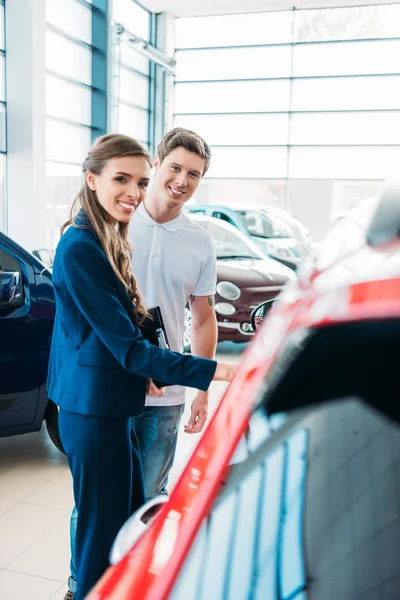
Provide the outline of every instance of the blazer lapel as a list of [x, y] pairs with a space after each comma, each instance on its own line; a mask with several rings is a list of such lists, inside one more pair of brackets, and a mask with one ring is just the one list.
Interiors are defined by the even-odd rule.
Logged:
[[[115, 279], [118, 290], [120, 294], [122, 304], [127, 311], [132, 320], [136, 325], [137, 319], [136, 315], [134, 311], [134, 306], [125, 287], [115, 274]], [[77, 214], [74, 220], [74, 225], [85, 228], [90, 229], [97, 244], [101, 247], [100, 241], [98, 237], [93, 230], [89, 219], [83, 209], [80, 209]]]

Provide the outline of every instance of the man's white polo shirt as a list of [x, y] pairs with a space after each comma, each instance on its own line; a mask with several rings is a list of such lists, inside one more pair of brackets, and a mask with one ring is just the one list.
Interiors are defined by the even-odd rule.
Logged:
[[[142, 203], [134, 215], [129, 227], [129, 240], [134, 250], [132, 268], [147, 307], [160, 306], [171, 349], [181, 352], [184, 333], [185, 307], [191, 295], [198, 296], [214, 296], [216, 284], [216, 263], [214, 247], [210, 234], [187, 217], [183, 212], [171, 222], [160, 225], [150, 217]], [[159, 406], [179, 405], [185, 402], [185, 388], [178, 386], [168, 386], [163, 398], [153, 397], [146, 397], [146, 405]]]

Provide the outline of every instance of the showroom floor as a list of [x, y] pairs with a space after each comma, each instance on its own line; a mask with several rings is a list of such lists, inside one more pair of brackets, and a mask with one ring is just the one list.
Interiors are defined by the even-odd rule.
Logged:
[[[62, 600], [67, 589], [66, 583], [69, 572], [69, 518], [73, 502], [71, 478], [65, 457], [53, 447], [44, 428], [37, 433], [0, 439], [0, 600]], [[171, 486], [182, 469], [199, 437], [185, 434], [181, 431], [178, 444], [177, 457], [170, 481]], [[223, 345], [223, 354], [219, 354], [220, 359], [236, 361], [243, 346]], [[214, 383], [210, 396], [210, 414], [215, 409], [225, 387], [224, 383]], [[192, 393], [191, 389], [188, 393], [189, 400], [182, 422], [187, 423]]]

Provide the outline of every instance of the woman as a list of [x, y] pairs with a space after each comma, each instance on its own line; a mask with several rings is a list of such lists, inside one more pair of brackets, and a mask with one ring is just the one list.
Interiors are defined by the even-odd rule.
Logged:
[[132, 512], [144, 502], [144, 494], [139, 450], [132, 428], [132, 416], [139, 414], [144, 406], [147, 378], [206, 390], [212, 379], [231, 380], [234, 370], [233, 366], [209, 360], [167, 351], [152, 345], [143, 338], [138, 325], [147, 313], [130, 266], [131, 250], [127, 240], [127, 229], [131, 216], [144, 197], [149, 180], [151, 160], [144, 148], [133, 139], [119, 135], [105, 135], [96, 142], [84, 162], [85, 181], [72, 208], [71, 218], [62, 229], [63, 234], [57, 249], [53, 270], [53, 278], [57, 307], [49, 366], [48, 395], [60, 408], [59, 421], [61, 438], [67, 455], [73, 478], [74, 495], [78, 514], [76, 541], [76, 556], [78, 588], [74, 600], [82, 600], [107, 567], [110, 548], [119, 529]]

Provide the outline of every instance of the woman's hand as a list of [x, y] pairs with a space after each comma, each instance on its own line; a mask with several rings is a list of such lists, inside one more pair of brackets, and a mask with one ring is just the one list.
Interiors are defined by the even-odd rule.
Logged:
[[237, 370], [238, 366], [239, 365], [235, 365], [227, 363], [217, 362], [217, 366], [216, 370], [214, 374], [213, 380], [219, 380], [224, 381], [231, 382]]
[[166, 389], [165, 387], [161, 388], [158, 388], [151, 379], [148, 379], [147, 382], [147, 392], [146, 392], [148, 396], [153, 396], [162, 397], [164, 394]]

